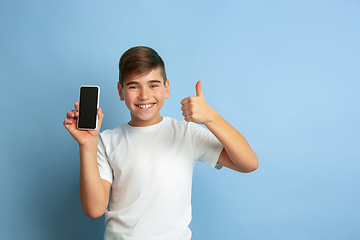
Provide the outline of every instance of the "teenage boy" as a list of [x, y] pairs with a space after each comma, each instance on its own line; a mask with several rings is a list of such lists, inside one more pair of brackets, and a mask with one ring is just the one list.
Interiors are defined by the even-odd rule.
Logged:
[[[124, 101], [131, 114], [130, 121], [112, 130], [107, 130], [99, 134], [99, 130], [104, 116], [100, 108], [97, 113], [99, 118], [97, 131], [81, 131], [76, 129], [79, 103], [75, 103], [75, 110], [68, 112], [64, 126], [79, 144], [80, 156], [80, 196], [84, 213], [92, 218], [101, 217], [105, 212], [106, 227], [104, 239], [163, 239], [178, 240], [191, 238], [191, 232], [188, 226], [191, 220], [191, 189], [194, 164], [198, 160], [208, 163], [217, 169], [224, 166], [239, 172], [251, 172], [258, 168], [258, 159], [244, 137], [218, 114], [213, 108], [208, 105], [203, 94], [200, 80], [196, 85], [196, 96], [184, 98], [181, 102], [184, 121], [179, 122], [174, 119], [160, 116], [160, 111], [165, 101], [169, 96], [170, 86], [166, 76], [164, 63], [160, 56], [152, 49], [147, 47], [134, 47], [125, 52], [119, 61], [119, 76], [118, 91], [121, 101]], [[211, 131], [209, 131], [194, 123], [203, 124]], [[111, 191], [110, 207], [107, 211]]]

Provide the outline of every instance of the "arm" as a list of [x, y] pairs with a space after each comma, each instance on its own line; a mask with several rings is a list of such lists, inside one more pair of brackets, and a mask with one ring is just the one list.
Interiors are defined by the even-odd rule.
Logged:
[[240, 133], [224, 119], [211, 107], [207, 104], [201, 88], [201, 82], [199, 81], [196, 85], [196, 96], [186, 98], [181, 101], [183, 114], [185, 120], [205, 125], [215, 136], [222, 144], [224, 148], [219, 157], [218, 164], [222, 165], [240, 172], [250, 172], [256, 170], [258, 167], [258, 160], [257, 156], [241, 133]]
[[99, 118], [97, 130], [91, 131], [82, 131], [77, 129], [77, 118], [79, 115], [78, 111], [79, 103], [76, 101], [75, 106], [76, 110], [67, 113], [67, 117], [64, 122], [64, 126], [79, 144], [80, 162], [80, 197], [83, 210], [86, 215], [92, 218], [96, 218], [102, 216], [107, 209], [111, 185], [107, 180], [101, 180], [97, 164], [97, 153], [98, 137], [103, 117], [104, 116], [100, 108], [99, 108], [97, 113]]
[[97, 218], [102, 216], [105, 212], [107, 208], [108, 204], [111, 185], [108, 181], [100, 179], [100, 176], [97, 163], [97, 141], [84, 145], [79, 144], [80, 160], [80, 178], [79, 182], [80, 188], [80, 197], [83, 210], [86, 215], [92, 218]]

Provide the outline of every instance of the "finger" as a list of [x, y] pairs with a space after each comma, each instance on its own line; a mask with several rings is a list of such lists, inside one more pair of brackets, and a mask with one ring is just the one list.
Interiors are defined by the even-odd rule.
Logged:
[[188, 115], [184, 117], [184, 120], [188, 122], [194, 122], [192, 116], [193, 115]]
[[74, 106], [75, 105], [76, 112], [77, 111], [79, 111], [79, 102], [75, 102]]
[[67, 118], [74, 118], [78, 117], [79, 114], [76, 110], [72, 110], [67, 113]]
[[198, 81], [196, 84], [196, 96], [200, 97], [204, 97], [203, 92], [201, 86], [201, 81]]
[[63, 124], [66, 129], [74, 122], [70, 119], [65, 119], [63, 123]]
[[99, 117], [99, 119], [101, 119], [105, 116], [104, 115], [101, 108], [98, 108], [97, 111], [97, 113]]
[[189, 116], [193, 114], [192, 113], [190, 110], [186, 110], [182, 112], [182, 114], [185, 118], [185, 116]]
[[181, 105], [183, 105], [190, 102], [190, 97], [186, 97], [188, 98], [184, 98], [181, 102]]
[[69, 119], [70, 118], [74, 118], [74, 111], [73, 110], [68, 112], [67, 113], [66, 117]]
[[190, 109], [191, 105], [189, 104], [184, 104], [183, 106], [182, 104], [181, 110], [184, 111], [188, 109]]
[[101, 108], [98, 108], [97, 112], [98, 116], [98, 129], [100, 129], [104, 115], [102, 112]]
[[68, 112], [67, 112], [66, 116], [67, 120], [68, 118], [72, 118], [73, 114], [73, 113], [74, 112], [70, 111]]

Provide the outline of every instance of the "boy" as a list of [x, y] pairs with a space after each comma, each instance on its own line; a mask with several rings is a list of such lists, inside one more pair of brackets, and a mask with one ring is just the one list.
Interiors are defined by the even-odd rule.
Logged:
[[[167, 239], [172, 240], [191, 239], [191, 232], [188, 226], [191, 220], [191, 188], [193, 167], [197, 160], [204, 161], [217, 168], [224, 166], [240, 172], [251, 172], [258, 168], [258, 158], [243, 136], [206, 103], [201, 87], [200, 80], [196, 85], [196, 96], [184, 98], [181, 102], [181, 108], [185, 121], [178, 121], [160, 115], [160, 110], [169, 96], [170, 86], [166, 76], [164, 63], [160, 56], [152, 49], [147, 47], [134, 47], [125, 52], [119, 61], [119, 76], [118, 91], [121, 101], [124, 101], [131, 114], [130, 121], [112, 130], [107, 130], [99, 134], [99, 130], [104, 116], [100, 108], [98, 110], [98, 128], [94, 131], [79, 131], [76, 127], [79, 103], [75, 103], [75, 110], [68, 112], [64, 126], [79, 144], [80, 158], [80, 196], [84, 213], [92, 218], [101, 217], [105, 212], [106, 226], [104, 239]], [[203, 124], [211, 131], [209, 131], [194, 123]], [[110, 206], [107, 210], [111, 190]]]

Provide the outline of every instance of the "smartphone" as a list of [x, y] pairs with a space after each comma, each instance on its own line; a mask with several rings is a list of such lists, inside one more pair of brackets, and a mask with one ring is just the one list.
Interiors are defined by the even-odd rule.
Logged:
[[90, 86], [84, 85], [80, 87], [79, 108], [79, 115], [77, 123], [77, 128], [80, 130], [95, 130], [97, 129], [98, 121], [97, 110], [99, 107], [100, 88], [97, 86]]

